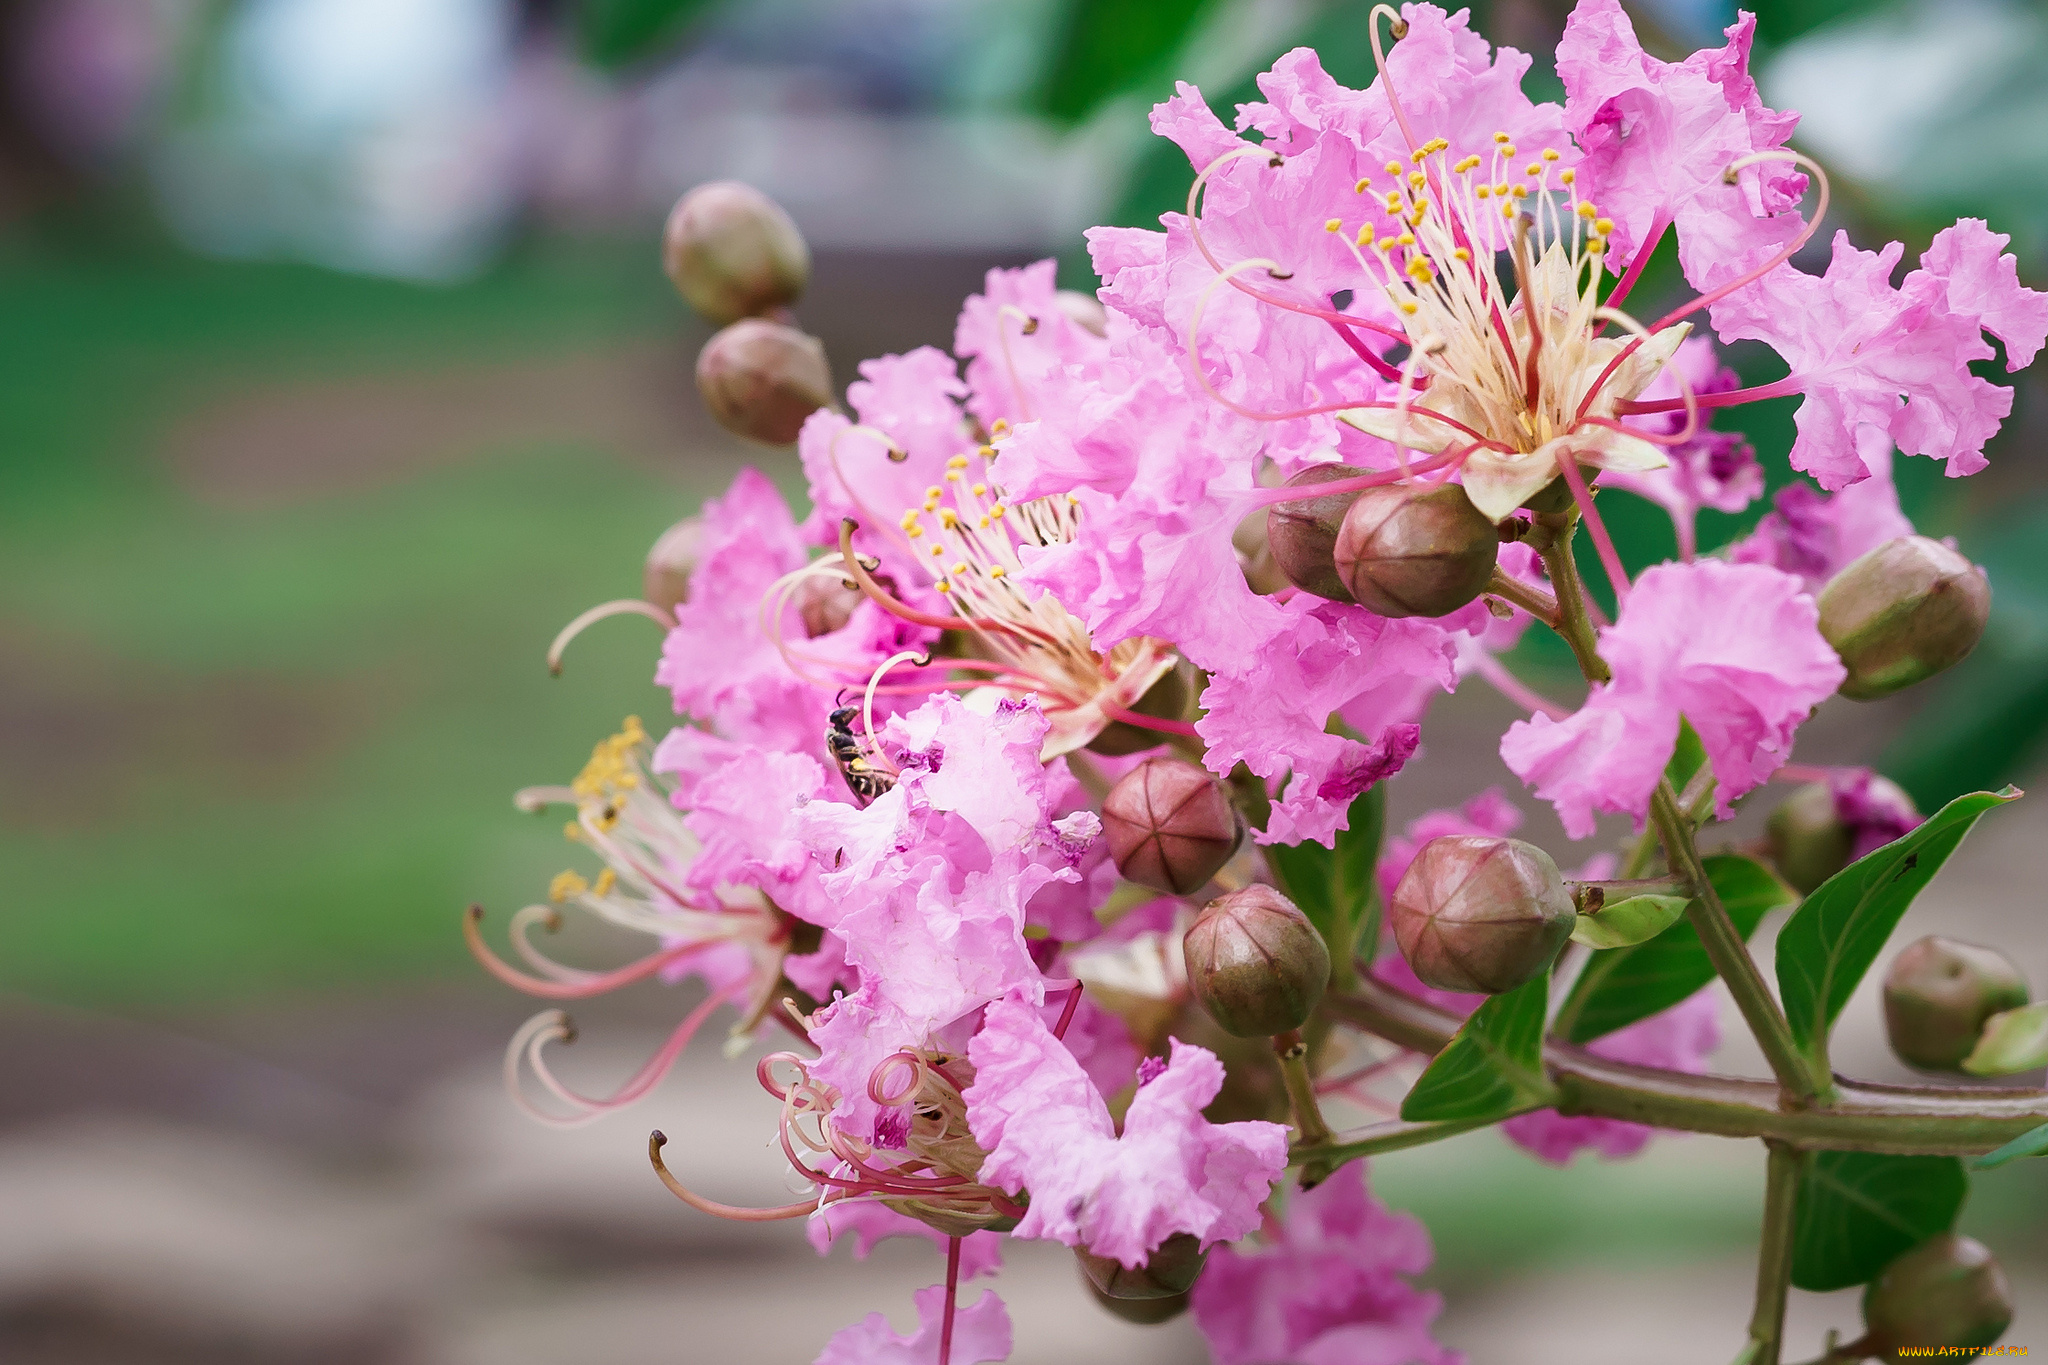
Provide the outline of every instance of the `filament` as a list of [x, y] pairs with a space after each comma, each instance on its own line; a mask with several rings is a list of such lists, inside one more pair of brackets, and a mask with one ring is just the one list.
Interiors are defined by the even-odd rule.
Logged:
[[550, 674], [558, 677], [562, 670], [562, 658], [567, 646], [586, 628], [600, 620], [619, 615], [634, 614], [643, 616], [662, 626], [664, 630], [674, 630], [676, 622], [672, 614], [660, 607], [640, 599], [618, 599], [596, 605], [579, 614], [560, 631], [549, 647], [547, 661]]

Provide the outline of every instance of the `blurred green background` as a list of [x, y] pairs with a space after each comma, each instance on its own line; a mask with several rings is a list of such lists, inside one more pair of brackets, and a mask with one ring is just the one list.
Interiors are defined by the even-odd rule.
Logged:
[[[513, 812], [515, 787], [567, 779], [623, 714], [665, 715], [645, 622], [609, 621], [578, 641], [559, 680], [542, 663], [553, 630], [590, 602], [635, 593], [645, 547], [749, 461], [801, 494], [790, 454], [743, 446], [701, 412], [690, 370], [704, 335], [659, 273], [660, 214], [690, 183], [724, 174], [758, 181], [788, 203], [819, 255], [802, 321], [825, 338], [842, 384], [865, 355], [950, 340], [952, 310], [988, 266], [1059, 255], [1064, 285], [1091, 287], [1078, 230], [1092, 222], [1147, 223], [1184, 201], [1190, 170], [1142, 121], [1177, 75], [1196, 80], [1225, 114], [1278, 52], [1307, 41], [1342, 81], [1370, 81], [1363, 0], [762, 0], [758, 3], [463, 0], [46, 0], [0, 15], [0, 867], [0, 989], [18, 1070], [0, 1113], [24, 1124], [122, 1103], [114, 1057], [139, 1045], [109, 1019], [271, 1057], [334, 1081], [364, 1015], [446, 1000], [447, 1047], [388, 1040], [380, 1059], [486, 1054], [511, 1005], [479, 982], [456, 933], [462, 905], [522, 905], [569, 859], [553, 823]], [[2027, 4], [1790, 0], [1760, 5], [1757, 65], [1770, 101], [1809, 112], [1800, 145], [1837, 169], [1837, 218], [1866, 246], [1898, 236], [1914, 251], [1958, 213], [2014, 233], [2024, 279], [2048, 281], [2048, 18]], [[2048, 719], [2048, 527], [2044, 381], [2024, 374], [1987, 474], [1952, 484], [1927, 460], [1901, 463], [1908, 512], [1991, 568], [1995, 627], [1972, 660], [1877, 722], [1884, 765], [1925, 803], [2029, 773]], [[1430, 1217], [1452, 1280], [1540, 1269], [1566, 1246], [1610, 1263], [1643, 1253], [1740, 1257], [1755, 1215], [1716, 1173], [1549, 1171], [1476, 1140], [1453, 1182], [1431, 1161], [1385, 1165], [1383, 1187]], [[1530, 93], [1556, 93], [1546, 62], [1566, 7], [1546, 0], [1475, 5], [1476, 28], [1539, 55]], [[1712, 41], [1732, 15], [1707, 0], [1630, 5], [1647, 45], [1670, 58]], [[1641, 565], [1671, 553], [1663, 514], [1623, 499], [1611, 516], [1626, 559]], [[1794, 399], [1741, 412], [1778, 487]], [[1703, 517], [1703, 545], [1722, 543], [1767, 508]], [[1988, 1215], [2009, 1235], [2042, 1207], [2030, 1194]], [[1681, 287], [1668, 259], [1645, 277], [1642, 306]], [[1519, 667], [1569, 667], [1534, 641]], [[174, 1358], [132, 1343], [106, 1359]], [[1753, 383], [1776, 374], [1738, 350]], [[210, 1101], [164, 1101], [189, 1119]]]

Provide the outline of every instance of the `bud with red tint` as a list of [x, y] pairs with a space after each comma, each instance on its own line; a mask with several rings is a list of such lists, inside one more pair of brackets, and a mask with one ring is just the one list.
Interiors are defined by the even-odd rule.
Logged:
[[643, 570], [643, 599], [670, 612], [687, 599], [690, 582], [699, 561], [704, 537], [704, 526], [701, 518], [692, 516], [675, 523], [660, 536], [648, 553]]
[[820, 342], [793, 327], [759, 319], [744, 319], [715, 334], [700, 352], [696, 374], [701, 394], [715, 418], [730, 431], [753, 440], [779, 445], [792, 444], [810, 413], [833, 402], [831, 373]]
[[1389, 910], [1390, 924], [1404, 957], [1420, 980], [1439, 989], [1497, 994], [1520, 985], [1545, 971], [1571, 934], [1576, 914], [1556, 865], [1542, 849], [1518, 840], [1489, 836], [1445, 836], [1430, 841], [1419, 850], [1396, 889]]
[[738, 181], [717, 181], [698, 186], [679, 199], [668, 219], [663, 234], [663, 266], [689, 305], [719, 326], [784, 307], [799, 297], [808, 282], [810, 256], [802, 236], [785, 211], [759, 190]]
[[[1334, 558], [1339, 534], [1349, 508], [1359, 495], [1356, 491], [1276, 503], [1266, 513], [1266, 539], [1273, 562], [1286, 578], [1304, 591], [1335, 601], [1350, 602], [1357, 600], [1338, 571]], [[1321, 483], [1356, 477], [1365, 471], [1339, 464], [1322, 464], [1303, 469], [1285, 482], [1287, 488], [1308, 488]]]
[[1927, 936], [1909, 945], [1893, 960], [1884, 980], [1883, 1001], [1888, 1038], [1895, 1053], [1908, 1064], [1928, 1070], [1955, 1071], [1972, 1052], [1991, 1016], [2027, 1004], [2029, 987], [2017, 967], [2003, 954], [1993, 949], [1939, 936]]
[[1270, 886], [1256, 883], [1211, 902], [1188, 930], [1183, 946], [1191, 994], [1225, 1031], [1242, 1038], [1277, 1035], [1299, 1027], [1307, 1020], [1328, 984], [1331, 957], [1319, 932], [1290, 900]]
[[1335, 570], [1352, 598], [1377, 614], [1389, 617], [1441, 617], [1475, 600], [1490, 582], [1500, 545], [1497, 529], [1474, 507], [1462, 487], [1451, 485], [1421, 493], [1394, 484], [1362, 491], [1346, 513], [1334, 547]]
[[1103, 800], [1103, 829], [1119, 872], [1128, 880], [1175, 895], [1189, 895], [1200, 889], [1228, 862], [1239, 844], [1240, 828], [1234, 807], [1220, 782], [1203, 768], [1181, 759], [1157, 757], [1146, 760], [1123, 777]]
[[1938, 1354], [1930, 1348], [1949, 1348], [1939, 1353], [1949, 1359], [1972, 1360], [2001, 1336], [2014, 1318], [2011, 1290], [2007, 1277], [1986, 1247], [1970, 1238], [1944, 1232], [1894, 1260], [1867, 1288], [1863, 1302], [1867, 1345], [1880, 1360], [1895, 1362]]

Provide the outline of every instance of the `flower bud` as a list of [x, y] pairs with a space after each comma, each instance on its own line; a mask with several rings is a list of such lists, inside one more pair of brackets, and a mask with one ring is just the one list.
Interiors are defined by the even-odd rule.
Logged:
[[1268, 534], [1269, 518], [1267, 509], [1260, 509], [1245, 517], [1233, 532], [1232, 543], [1242, 572], [1248, 585], [1256, 593], [1268, 596], [1292, 585], [1280, 568], [1275, 559]]
[[687, 599], [691, 578], [698, 564], [704, 538], [704, 526], [701, 518], [693, 516], [677, 522], [660, 536], [648, 553], [643, 570], [643, 599], [670, 612]]
[[[1181, 668], [1177, 666], [1162, 675], [1129, 709], [1138, 714], [1160, 719], [1182, 720], [1191, 694], [1189, 683]], [[1113, 721], [1084, 746], [1093, 752], [1111, 756], [1122, 756], [1157, 747], [1168, 737], [1161, 731], [1121, 721]]]
[[1852, 831], [1838, 813], [1834, 790], [1823, 782], [1802, 785], [1772, 813], [1766, 825], [1771, 860], [1786, 881], [1803, 894], [1810, 893], [1851, 861]]
[[1189, 895], [1199, 890], [1230, 860], [1239, 843], [1240, 829], [1234, 807], [1221, 783], [1203, 768], [1179, 758], [1156, 757], [1145, 760], [1117, 782], [1102, 803], [1103, 830], [1119, 872], [1130, 881], [1175, 895]]
[[1514, 988], [1544, 972], [1571, 934], [1576, 914], [1555, 863], [1543, 850], [1522, 841], [1492, 836], [1446, 836], [1431, 840], [1418, 851], [1394, 893], [1388, 916], [1399, 947], [1418, 978], [1439, 989], [1497, 994]]
[[1294, 904], [1272, 887], [1256, 883], [1212, 902], [1197, 918], [1184, 938], [1184, 953], [1191, 994], [1226, 1032], [1243, 1038], [1276, 1035], [1303, 1025], [1329, 983], [1330, 957], [1321, 935]]
[[784, 209], [758, 190], [737, 181], [717, 181], [698, 186], [679, 199], [666, 222], [663, 239], [663, 269], [692, 308], [717, 325], [724, 325], [745, 317], [762, 315], [795, 301], [808, 283], [810, 257], [804, 240]]
[[1849, 671], [1840, 694], [1858, 700], [1880, 698], [1943, 671], [1969, 654], [1983, 633], [1988, 618], [1990, 593], [1985, 573], [1952, 548], [1924, 536], [1907, 536], [1885, 543], [1856, 560], [1834, 577], [1819, 594], [1819, 628]]
[[861, 591], [841, 576], [812, 574], [803, 580], [794, 595], [794, 601], [808, 638], [814, 638], [834, 632], [846, 625], [862, 596]]
[[696, 374], [701, 394], [715, 418], [732, 433], [769, 444], [786, 445], [795, 441], [804, 422], [812, 412], [833, 402], [831, 373], [820, 342], [792, 327], [758, 319], [745, 319], [717, 332], [700, 352]]
[[[1295, 585], [1314, 595], [1340, 602], [1357, 601], [1339, 573], [1334, 558], [1340, 531], [1351, 505], [1360, 495], [1355, 491], [1273, 504], [1266, 513], [1266, 537], [1274, 565]], [[1287, 480], [1286, 488], [1301, 488], [1359, 476], [1366, 471], [1339, 464], [1326, 464], [1307, 467]]]
[[1091, 1294], [1099, 1305], [1118, 1318], [1136, 1325], [1157, 1325], [1173, 1320], [1188, 1310], [1190, 1297], [1185, 1293], [1165, 1297], [1144, 1299], [1117, 1298], [1105, 1293], [1084, 1277]]
[[1440, 617], [1473, 601], [1489, 584], [1500, 544], [1497, 529], [1473, 505], [1462, 487], [1453, 484], [1425, 493], [1392, 485], [1368, 489], [1359, 494], [1345, 515], [1334, 549], [1335, 569], [1354, 600], [1377, 614], [1389, 617]]
[[2013, 1320], [2013, 1305], [2008, 1278], [1986, 1247], [1970, 1238], [1944, 1232], [1894, 1260], [1867, 1288], [1862, 1303], [1868, 1343], [1881, 1361], [1897, 1362], [1933, 1353], [1910, 1348], [1951, 1348], [1948, 1359], [1968, 1360], [1997, 1341]]
[[1113, 1299], [1152, 1300], [1184, 1295], [1201, 1273], [1208, 1253], [1195, 1236], [1186, 1232], [1172, 1235], [1152, 1251], [1144, 1264], [1131, 1269], [1112, 1257], [1100, 1256], [1077, 1246], [1075, 1253], [1084, 1275], [1100, 1295]]
[[1973, 1052], [1986, 1023], [1992, 1016], [2028, 1003], [2028, 985], [2017, 967], [2003, 954], [1993, 949], [1939, 936], [1926, 936], [1909, 945], [1895, 957], [1884, 979], [1883, 1000], [1888, 1037], [1895, 1053], [1908, 1064], [1928, 1070], [1953, 1071]]
[[1054, 297], [1055, 306], [1071, 322], [1098, 337], [1106, 336], [1107, 326], [1106, 309], [1095, 295], [1072, 290], [1057, 290]]

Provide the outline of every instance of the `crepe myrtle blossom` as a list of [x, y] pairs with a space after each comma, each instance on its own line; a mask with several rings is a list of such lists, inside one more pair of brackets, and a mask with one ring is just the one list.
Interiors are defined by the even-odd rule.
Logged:
[[1651, 797], [1675, 748], [1681, 713], [1698, 732], [1715, 776], [1717, 812], [1726, 819], [1735, 799], [1760, 784], [1788, 759], [1797, 726], [1841, 684], [1847, 672], [1817, 629], [1818, 610], [1799, 579], [1762, 565], [1704, 561], [1656, 566], [1642, 574], [1615, 624], [1600, 632], [1600, 652], [1614, 673], [1611, 681], [1595, 685], [1579, 711], [1560, 721], [1541, 714], [1511, 726], [1500, 743], [1506, 765], [1555, 805], [1568, 834], [1578, 839], [1593, 834], [1595, 810], [1630, 815], [1641, 829]]
[[1009, 1359], [1013, 1335], [1009, 1316], [999, 1296], [988, 1290], [972, 1305], [956, 1309], [951, 1285], [934, 1285], [912, 1295], [918, 1314], [918, 1330], [907, 1336], [894, 1333], [884, 1315], [877, 1312], [835, 1334], [814, 1365], [984, 1365]]
[[1281, 1360], [1310, 1365], [1461, 1365], [1466, 1357], [1433, 1341], [1429, 1327], [1442, 1309], [1441, 1295], [1413, 1288], [1405, 1277], [1425, 1272], [1434, 1257], [1428, 1233], [1414, 1217], [1389, 1211], [1374, 1199], [1366, 1184], [1366, 1163], [1361, 1160], [1309, 1191], [1295, 1192], [1255, 1238], [1215, 1252], [1192, 1292], [1192, 1308], [1217, 1365], [1264, 1365]]
[[1772, 511], [1761, 518], [1751, 534], [1730, 546], [1726, 556], [1735, 563], [1765, 564], [1801, 578], [1810, 594], [1817, 595], [1830, 579], [1860, 556], [1894, 539], [1914, 534], [1912, 523], [1903, 515], [1888, 468], [1833, 495], [1819, 493], [1812, 485], [1801, 482], [1788, 485], [1775, 495]]

